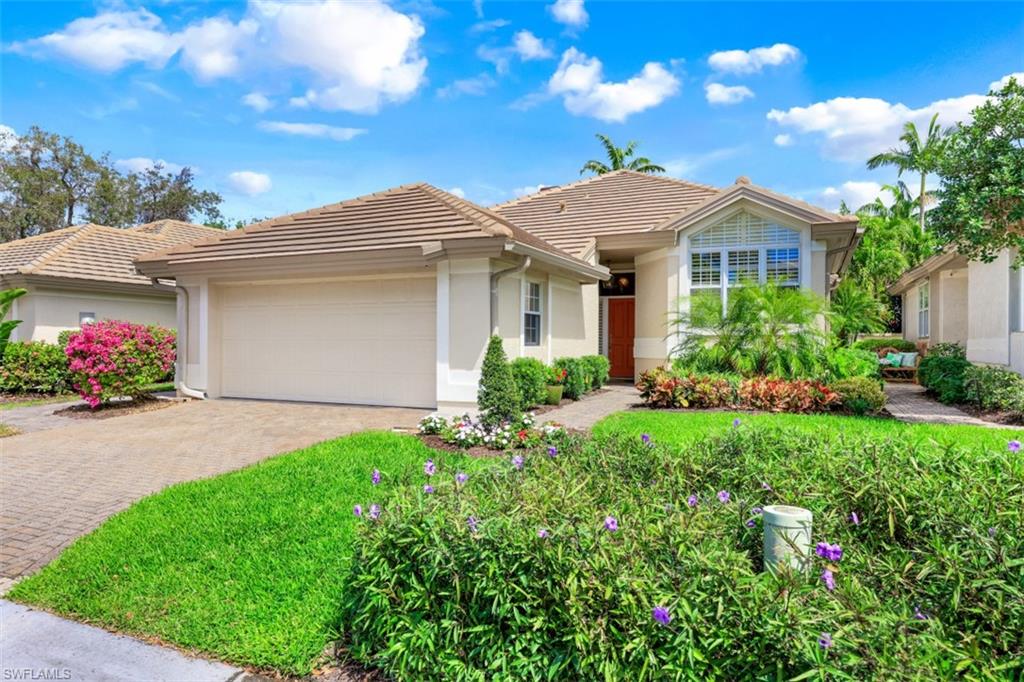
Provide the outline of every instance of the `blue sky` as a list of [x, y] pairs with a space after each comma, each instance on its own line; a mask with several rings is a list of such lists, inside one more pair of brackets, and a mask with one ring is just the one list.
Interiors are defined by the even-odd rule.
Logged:
[[833, 209], [843, 197], [853, 206], [868, 200], [894, 173], [864, 169], [864, 158], [893, 144], [904, 120], [924, 121], [936, 110], [947, 125], [966, 117], [996, 81], [1024, 70], [1024, 3], [752, 3], [640, 3], [580, 1], [432, 3], [428, 0], [349, 3], [211, 2], [5, 3], [0, 18], [0, 123], [18, 132], [34, 125], [72, 136], [96, 154], [106, 151], [126, 169], [156, 159], [197, 168], [199, 184], [225, 195], [224, 212], [232, 218], [262, 217], [300, 210], [412, 181], [426, 181], [484, 204], [507, 200], [531, 187], [574, 181], [584, 160], [602, 156], [593, 134], [604, 132], [620, 143], [639, 139], [642, 152], [680, 177], [721, 186], [747, 174], [755, 182]]

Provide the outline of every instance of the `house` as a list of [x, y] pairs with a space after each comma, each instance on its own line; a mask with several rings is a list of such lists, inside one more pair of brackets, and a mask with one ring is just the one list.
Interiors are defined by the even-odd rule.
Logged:
[[103, 319], [115, 319], [174, 327], [176, 323], [176, 297], [173, 281], [158, 283], [137, 273], [133, 264], [134, 258], [145, 253], [209, 236], [220, 231], [175, 220], [163, 220], [125, 229], [120, 229], [92, 224], [77, 225], [18, 240], [0, 244], [0, 289], [23, 288], [29, 292], [13, 302], [10, 317], [23, 321], [12, 333], [12, 340], [38, 340], [56, 342], [61, 331], [76, 329], [83, 323]]
[[1005, 367], [1024, 375], [1024, 275], [1021, 270], [1011, 267], [1016, 253], [1005, 249], [990, 263], [969, 261], [951, 249], [931, 257], [907, 272], [888, 289], [891, 294], [903, 296], [903, 335], [905, 339], [929, 345], [940, 343], [957, 343], [965, 346], [968, 360], [976, 363]]
[[730, 285], [747, 278], [772, 279], [827, 295], [848, 263], [861, 235], [855, 217], [836, 215], [754, 185], [744, 178], [725, 189], [627, 171], [618, 171], [531, 195], [487, 209], [426, 184], [412, 184], [279, 218], [138, 258], [135, 267], [147, 277], [175, 278], [180, 288], [178, 315], [180, 378], [185, 394], [460, 409], [474, 407], [481, 363], [489, 335], [500, 334], [510, 357], [531, 356], [546, 362], [558, 357], [602, 353], [610, 357], [614, 376], [632, 379], [641, 371], [664, 362], [674, 341], [667, 337], [667, 319], [681, 297], [710, 296], [726, 302]]

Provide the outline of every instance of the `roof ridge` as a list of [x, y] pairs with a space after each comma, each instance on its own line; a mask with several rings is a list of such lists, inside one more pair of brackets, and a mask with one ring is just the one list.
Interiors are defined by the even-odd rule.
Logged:
[[723, 188], [712, 185], [674, 177], [667, 175], [651, 173], [643, 173], [629, 169], [622, 169], [622, 174], [631, 174], [653, 179], [665, 181], [675, 184], [682, 185], [688, 187], [693, 187], [712, 190], [719, 192], [723, 191]]
[[[476, 223], [493, 236], [501, 236], [512, 237], [515, 230], [519, 228], [506, 219], [476, 204], [427, 183], [417, 183], [414, 187], [440, 202]], [[502, 229], [495, 229], [495, 225], [499, 226]]]
[[623, 168], [603, 174], [600, 174], [585, 178], [561, 185], [543, 186], [538, 191], [508, 200], [508, 201], [492, 205], [490, 210], [499, 210], [507, 207], [512, 206], [541, 195], [548, 196], [554, 193], [558, 193], [568, 189], [584, 185], [614, 174], [622, 174]]
[[[80, 240], [84, 234], [87, 234], [89, 228], [96, 228], [101, 226], [91, 223], [81, 224], [60, 229], [69, 229], [74, 228], [76, 231], [67, 238], [47, 249], [26, 264], [18, 268], [18, 272], [24, 274], [28, 274], [43, 264], [65, 251], [68, 246]], [[57, 231], [52, 231], [46, 234], [51, 234]]]
[[6, 242], [0, 243], [0, 249], [6, 248], [12, 245], [29, 241], [36, 240], [52, 236], [59, 233], [70, 230], [76, 230], [92, 223], [84, 223], [86, 224], [71, 225], [44, 232], [39, 233], [18, 239], [12, 240]]

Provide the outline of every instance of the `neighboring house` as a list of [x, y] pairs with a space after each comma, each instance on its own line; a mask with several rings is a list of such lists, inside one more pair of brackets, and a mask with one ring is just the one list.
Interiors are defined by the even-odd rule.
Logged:
[[135, 258], [145, 253], [209, 236], [221, 231], [173, 220], [164, 220], [131, 228], [121, 229], [91, 224], [72, 226], [28, 238], [0, 244], [0, 289], [24, 288], [29, 292], [14, 301], [9, 317], [23, 321], [12, 333], [12, 340], [40, 340], [55, 342], [61, 331], [79, 328], [82, 323], [105, 319], [115, 319], [174, 327], [176, 323], [174, 282], [156, 283], [137, 273], [132, 262]]
[[956, 343], [966, 346], [967, 359], [977, 363], [1007, 367], [1024, 375], [1024, 277], [1021, 270], [1011, 267], [1015, 255], [1006, 249], [991, 263], [970, 261], [951, 250], [933, 256], [907, 272], [888, 289], [891, 294], [903, 296], [903, 335], [905, 339], [930, 345], [938, 343]]
[[601, 353], [611, 358], [613, 375], [628, 378], [664, 362], [673, 343], [666, 324], [679, 299], [694, 294], [727, 298], [729, 286], [743, 279], [775, 279], [827, 295], [858, 243], [860, 233], [855, 217], [838, 216], [740, 180], [726, 190], [623, 170], [540, 192], [487, 210], [426, 184], [414, 184], [275, 219], [137, 259], [136, 268], [148, 277], [175, 278], [184, 292], [178, 303], [179, 359], [184, 393], [204, 395], [465, 409], [474, 407], [481, 363], [489, 334], [500, 334], [510, 357], [530, 356], [548, 362], [557, 357]]

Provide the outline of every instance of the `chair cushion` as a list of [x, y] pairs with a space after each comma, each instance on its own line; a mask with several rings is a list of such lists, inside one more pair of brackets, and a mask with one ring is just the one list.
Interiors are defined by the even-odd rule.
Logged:
[[917, 352], [907, 352], [902, 354], [902, 367], [908, 367], [910, 368], [915, 367], [918, 354]]
[[900, 366], [903, 358], [903, 353], [889, 353], [885, 356], [887, 361], [890, 366], [896, 367]]

